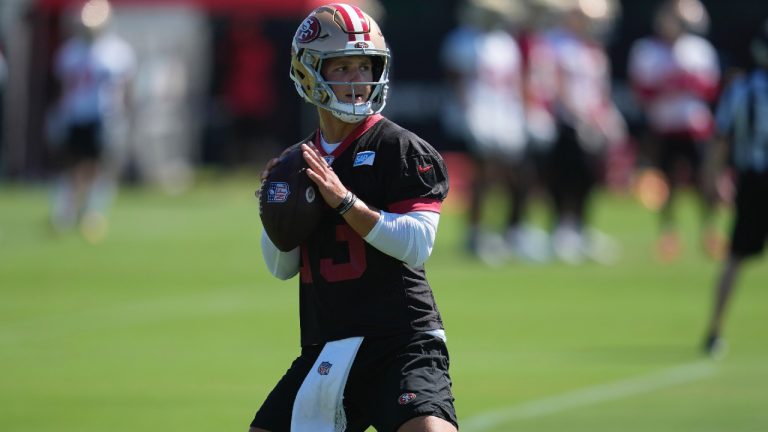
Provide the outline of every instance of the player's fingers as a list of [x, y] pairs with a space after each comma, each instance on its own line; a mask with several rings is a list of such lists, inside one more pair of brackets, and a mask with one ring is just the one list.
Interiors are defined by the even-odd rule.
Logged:
[[316, 155], [312, 148], [306, 144], [302, 144], [301, 146], [302, 154], [304, 158], [308, 163], [316, 159]]
[[346, 189], [342, 187], [340, 189], [332, 183], [323, 178], [311, 169], [307, 169], [306, 172], [308, 176], [318, 187], [318, 191], [328, 205], [336, 208], [346, 194]]
[[314, 175], [317, 179], [316, 183], [321, 187], [327, 187], [326, 184], [328, 181], [327, 166], [324, 165], [324, 161], [320, 160], [312, 159], [311, 158], [307, 160], [308, 166], [308, 172], [311, 170]]
[[327, 166], [327, 164], [323, 158], [322, 157], [320, 153], [314, 145], [311, 145], [303, 144], [303, 147], [304, 151], [309, 152], [312, 158], [316, 160], [322, 164], [323, 165]]
[[314, 171], [310, 168], [305, 171], [309, 179], [319, 186], [320, 186], [321, 180]]
[[315, 170], [319, 170], [317, 169], [322, 167], [314, 156], [311, 151], [307, 150], [303, 150], [302, 155], [302, 156], [307, 163], [309, 167]]
[[318, 153], [317, 150], [310, 146], [306, 144], [302, 144], [302, 151], [310, 156], [314, 159], [318, 157]]
[[325, 179], [313, 170], [311, 169], [307, 169], [306, 172], [309, 179], [315, 183], [318, 188], [318, 192], [326, 199], [330, 192], [330, 189]]
[[313, 169], [317, 174], [325, 178], [329, 170], [327, 165], [325, 161], [316, 154], [310, 151], [303, 152], [303, 156], [309, 167]]

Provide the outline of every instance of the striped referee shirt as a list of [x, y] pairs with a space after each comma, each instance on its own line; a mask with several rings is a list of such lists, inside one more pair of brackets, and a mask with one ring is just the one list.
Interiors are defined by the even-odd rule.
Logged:
[[718, 104], [716, 115], [716, 124], [719, 134], [731, 138], [733, 162], [737, 170], [742, 172], [749, 171], [763, 172], [768, 171], [768, 71], [761, 69], [757, 69], [748, 75], [736, 79], [724, 92]]

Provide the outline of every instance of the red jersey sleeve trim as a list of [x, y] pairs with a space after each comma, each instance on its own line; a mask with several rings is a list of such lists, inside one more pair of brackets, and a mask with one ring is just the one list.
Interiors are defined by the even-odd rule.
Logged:
[[414, 211], [430, 211], [440, 213], [442, 204], [440, 200], [435, 199], [417, 198], [419, 199], [414, 199], [397, 202], [389, 205], [388, 210], [393, 213], [402, 214]]

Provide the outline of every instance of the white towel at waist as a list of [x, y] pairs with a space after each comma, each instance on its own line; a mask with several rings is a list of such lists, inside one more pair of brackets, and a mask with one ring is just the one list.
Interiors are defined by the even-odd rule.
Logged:
[[343, 407], [343, 395], [347, 379], [358, 350], [364, 337], [353, 337], [326, 343], [315, 363], [309, 372], [297, 394], [292, 413], [291, 422], [291, 432], [343, 432], [346, 428], [346, 420]]

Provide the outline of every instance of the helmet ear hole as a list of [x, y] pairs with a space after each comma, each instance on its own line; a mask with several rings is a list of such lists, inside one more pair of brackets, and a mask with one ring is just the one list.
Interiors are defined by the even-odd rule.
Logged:
[[371, 56], [373, 77], [374, 81], [379, 81], [382, 77], [383, 71], [384, 73], [385, 65], [386, 61], [384, 57], [380, 56]]

